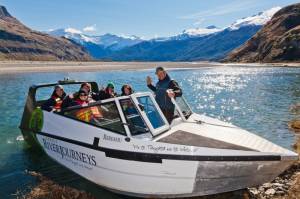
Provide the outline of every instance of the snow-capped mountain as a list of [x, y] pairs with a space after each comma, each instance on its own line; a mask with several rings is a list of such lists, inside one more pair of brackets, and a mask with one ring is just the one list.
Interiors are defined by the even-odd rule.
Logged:
[[143, 41], [142, 39], [136, 36], [119, 36], [111, 34], [106, 34], [98, 36], [95, 36], [87, 35], [76, 29], [72, 28], [65, 28], [67, 29], [62, 29], [50, 30], [46, 32], [49, 34], [55, 36], [62, 37], [62, 36], [67, 38], [73, 40], [78, 43], [84, 45], [87, 43], [90, 43], [98, 45], [104, 48], [108, 48], [111, 50], [119, 50], [125, 47], [128, 47], [134, 45]]
[[185, 30], [182, 33], [172, 37], [155, 39], [143, 42], [116, 52], [109, 56], [111, 60], [129, 61], [133, 60], [148, 61], [184, 61], [207, 60], [218, 60], [223, 58], [232, 50], [243, 44], [260, 30], [262, 26], [270, 20], [275, 13], [281, 8], [276, 7], [246, 18], [240, 19], [228, 26], [223, 28], [218, 28], [214, 26], [210, 26], [205, 28], [198, 28]]
[[149, 61], [175, 61], [198, 60], [214, 60], [223, 58], [233, 49], [241, 45], [253, 36], [263, 25], [267, 23], [280, 8], [281, 7], [275, 7], [252, 16], [243, 18], [236, 21], [227, 27], [221, 28], [212, 25], [205, 28], [198, 27], [184, 30], [182, 33], [168, 37], [158, 37], [148, 40], [144, 40], [135, 36], [119, 36], [111, 34], [107, 34], [98, 36], [93, 36], [87, 35], [82, 32], [72, 28], [53, 30], [47, 33], [52, 35], [61, 36], [71, 39], [83, 45], [93, 57], [98, 59], [128, 61], [134, 60]]
[[76, 29], [72, 28], [68, 28], [64, 29], [58, 29], [46, 31], [46, 33], [50, 34], [51, 35], [59, 37], [63, 37], [74, 40], [75, 41], [80, 44], [84, 44], [86, 42], [90, 42], [94, 43], [94, 38], [90, 36], [88, 36], [84, 34], [80, 31]]
[[281, 9], [281, 7], [274, 7], [270, 9], [263, 12], [261, 12], [256, 15], [255, 15], [248, 17], [240, 19], [231, 24], [228, 28], [234, 30], [236, 30], [244, 26], [254, 25], [259, 26], [261, 26], [267, 23], [277, 11]]
[[94, 43], [99, 45], [103, 45], [104, 47], [108, 48], [108, 47], [113, 50], [119, 50], [123, 48], [132, 46], [139, 43], [143, 41], [142, 39], [136, 36], [119, 36], [111, 34], [108, 34], [110, 33], [99, 36], [95, 36], [94, 39]]
[[198, 28], [188, 29], [184, 30], [182, 34], [184, 34], [195, 37], [204, 36], [215, 33], [222, 31], [223, 29], [215, 27], [217, 26], [212, 25], [210, 26], [209, 26], [205, 28]]

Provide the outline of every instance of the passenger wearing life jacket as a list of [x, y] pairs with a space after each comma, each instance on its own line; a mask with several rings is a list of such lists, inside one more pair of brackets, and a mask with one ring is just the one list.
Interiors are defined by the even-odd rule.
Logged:
[[59, 111], [61, 110], [61, 106], [62, 102], [66, 95], [62, 86], [60, 85], [56, 85], [53, 92], [51, 96], [41, 107], [42, 109], [50, 112], [51, 111]]
[[86, 90], [88, 93], [88, 97], [91, 99], [96, 100], [96, 93], [92, 92], [91, 84], [87, 82], [85, 82], [81, 84], [80, 90]]
[[[62, 109], [64, 109], [74, 105], [74, 103], [73, 103], [76, 98], [77, 100], [79, 96], [79, 92], [77, 92], [67, 95], [63, 101], [62, 105]], [[85, 82], [81, 84], [79, 91], [82, 90], [86, 90], [88, 92], [88, 96], [89, 100], [97, 100], [97, 94], [93, 92], [92, 93], [91, 84], [87, 82]]]
[[182, 96], [182, 91], [178, 84], [175, 80], [172, 80], [163, 67], [157, 67], [156, 70], [156, 74], [158, 78], [158, 81], [154, 87], [152, 84], [152, 79], [148, 76], [146, 80], [148, 88], [152, 90], [155, 94], [155, 99], [169, 123], [171, 123], [174, 117], [175, 105], [172, 103], [171, 98], [179, 97]]
[[[93, 107], [80, 108], [82, 109], [77, 110], [75, 114], [76, 118], [82, 121], [88, 122], [92, 122], [92, 120], [100, 118], [104, 117], [103, 116], [99, 110], [100, 109], [96, 106], [91, 106]], [[84, 107], [89, 105], [89, 103], [94, 102], [93, 100], [89, 98], [88, 93], [85, 89], [83, 89], [78, 92], [78, 97], [75, 99], [74, 100], [72, 104], [74, 106], [79, 105]]]
[[72, 106], [80, 105], [82, 106], [86, 106], [90, 103], [88, 102], [91, 102], [88, 96], [88, 92], [86, 90], [82, 89], [78, 92], [78, 96], [77, 94], [76, 98], [73, 99]]

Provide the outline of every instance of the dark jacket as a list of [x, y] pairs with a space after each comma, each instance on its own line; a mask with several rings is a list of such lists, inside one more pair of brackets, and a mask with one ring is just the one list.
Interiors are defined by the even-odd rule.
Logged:
[[56, 105], [59, 102], [57, 101], [61, 101], [65, 98], [66, 94], [64, 92], [62, 96], [62, 97], [57, 96], [56, 92], [54, 91], [51, 96], [46, 102], [42, 104], [42, 107], [41, 105], [42, 110], [45, 110], [49, 112], [53, 110], [53, 109]]
[[159, 106], [162, 110], [168, 110], [173, 111], [175, 107], [171, 100], [166, 91], [169, 89], [172, 89], [175, 94], [175, 97], [179, 97], [182, 96], [182, 91], [177, 82], [176, 81], [171, 79], [167, 73], [166, 76], [163, 80], [159, 80], [156, 85], [156, 86], [151, 85], [153, 84], [148, 85], [148, 89], [149, 87], [154, 93], [155, 91], [155, 98]]
[[110, 94], [108, 93], [107, 88], [105, 89], [100, 90], [97, 96], [96, 101], [101, 100], [103, 100], [116, 97], [117, 95], [116, 93]]

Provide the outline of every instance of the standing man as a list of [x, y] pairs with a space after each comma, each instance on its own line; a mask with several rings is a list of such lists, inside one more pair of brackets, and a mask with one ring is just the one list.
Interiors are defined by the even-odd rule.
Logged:
[[147, 86], [156, 94], [155, 98], [158, 104], [169, 123], [171, 123], [173, 119], [175, 107], [171, 100], [171, 98], [175, 97], [179, 97], [182, 96], [182, 91], [177, 82], [176, 81], [171, 79], [164, 68], [160, 66], [156, 68], [156, 74], [158, 78], [158, 83], [157, 81], [156, 86], [153, 86], [152, 81], [152, 80], [148, 75], [146, 80], [147, 82]]

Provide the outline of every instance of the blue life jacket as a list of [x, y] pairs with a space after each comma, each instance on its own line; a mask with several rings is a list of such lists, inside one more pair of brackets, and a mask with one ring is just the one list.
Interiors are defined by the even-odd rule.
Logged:
[[161, 109], [165, 110], [169, 110], [173, 111], [175, 107], [174, 108], [174, 104], [171, 101], [170, 97], [168, 96], [166, 91], [169, 89], [169, 85], [171, 81], [172, 81], [168, 75], [167, 73], [166, 76], [163, 80], [159, 80], [156, 85], [155, 97], [156, 101]]

